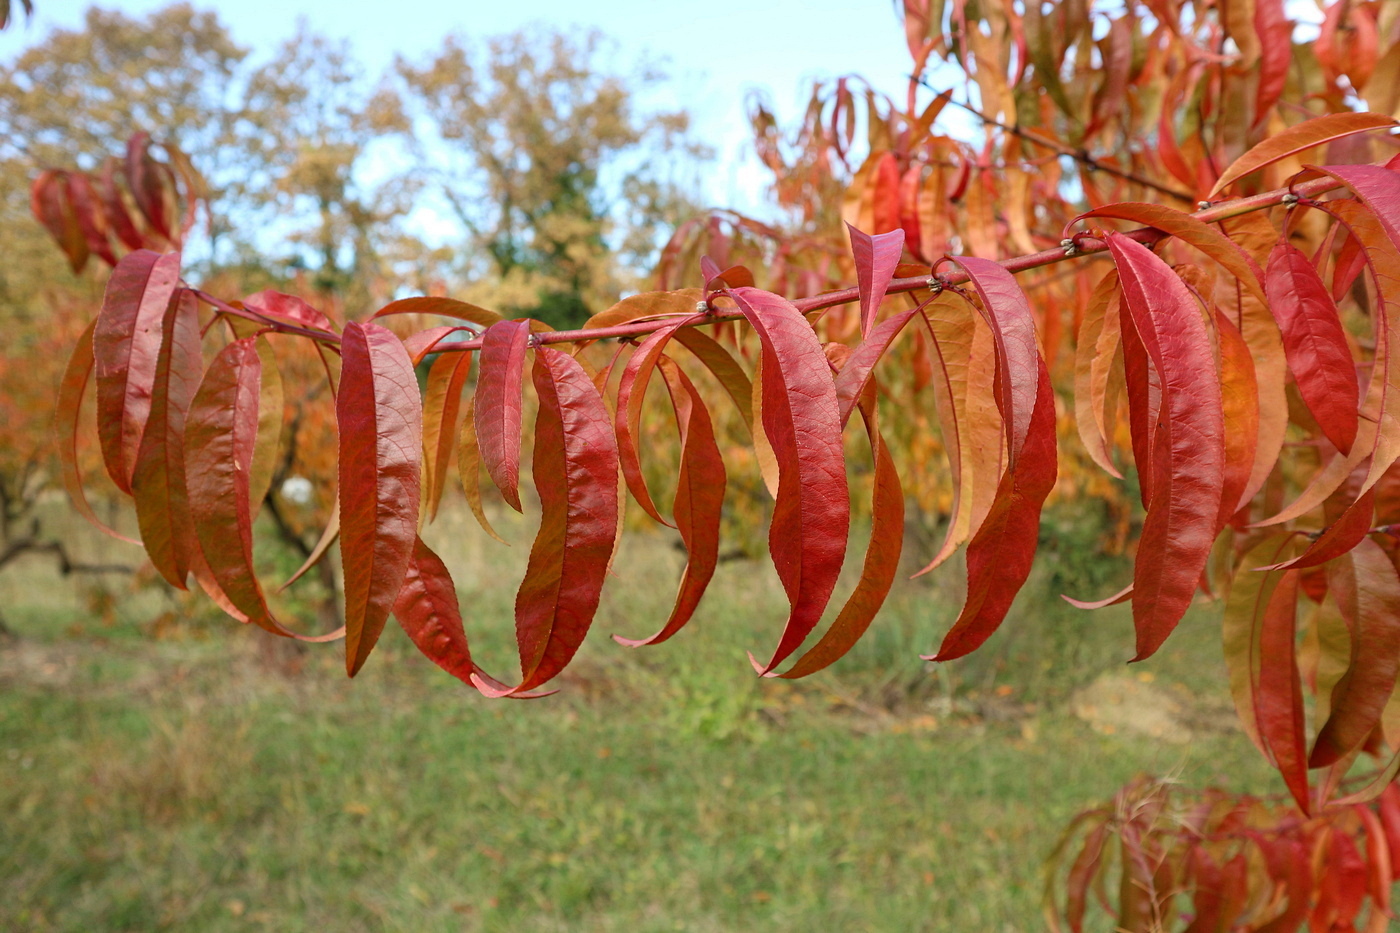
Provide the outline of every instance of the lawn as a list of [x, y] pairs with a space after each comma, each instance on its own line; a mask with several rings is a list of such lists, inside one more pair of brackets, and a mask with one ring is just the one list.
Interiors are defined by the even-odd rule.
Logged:
[[[314, 646], [293, 666], [271, 663], [257, 633], [186, 609], [172, 623], [165, 596], [145, 591], [99, 607], [37, 562], [10, 569], [1, 594], [15, 639], [0, 647], [0, 866], [0, 929], [95, 931], [791, 931], [1040, 930], [1044, 860], [1067, 821], [1142, 770], [1265, 792], [1278, 790], [1263, 761], [1231, 723], [1213, 606], [1198, 607], [1156, 660], [1129, 668], [1130, 622], [1121, 609], [1086, 616], [1061, 607], [1042, 571], [984, 652], [940, 671], [920, 661], [956, 612], [957, 570], [901, 585], [867, 641], [837, 667], [800, 683], [758, 681], [744, 655], [772, 647], [783, 619], [781, 593], [766, 560], [726, 562], [696, 623], [667, 645], [631, 651], [612, 644], [607, 633], [646, 634], [665, 617], [678, 563], [665, 538], [639, 536], [620, 555], [594, 634], [552, 698], [531, 702], [487, 702], [422, 659], [393, 625], [360, 677], [347, 681], [336, 646]], [[470, 631], [490, 670], [509, 674], [509, 609], [524, 547], [489, 551], [462, 516], [450, 512], [432, 532], [457, 574]], [[1083, 719], [1078, 690], [1104, 674], [1176, 699], [1192, 740], [1178, 743]]]

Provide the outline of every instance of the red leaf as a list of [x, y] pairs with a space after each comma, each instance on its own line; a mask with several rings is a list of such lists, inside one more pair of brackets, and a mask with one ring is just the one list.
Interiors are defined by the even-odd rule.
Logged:
[[878, 425], [875, 387], [872, 382], [863, 394], [859, 407], [870, 443], [875, 466], [871, 534], [859, 580], [837, 617], [818, 643], [802, 655], [790, 669], [778, 676], [790, 679], [807, 676], [828, 666], [843, 657], [866, 631], [886, 599], [897, 574], [904, 533], [904, 497], [897, 471]]
[[186, 419], [185, 461], [189, 506], [205, 567], [190, 566], [204, 584], [200, 571], [206, 568], [215, 588], [237, 612], [236, 616], [280, 635], [281, 627], [270, 613], [253, 567], [253, 546], [249, 480], [258, 426], [261, 362], [256, 349], [255, 336], [229, 343], [212, 361], [194, 397]]
[[841, 421], [844, 426], [870, 382], [874, 368], [897, 336], [920, 309], [913, 309], [887, 319], [868, 332], [863, 340], [851, 353], [849, 358], [837, 374], [835, 382]]
[[94, 198], [91, 184], [87, 176], [79, 172], [74, 172], [67, 175], [69, 198], [77, 224], [82, 233], [89, 251], [97, 255], [110, 266], [115, 266], [118, 260], [108, 240], [105, 214]]
[[133, 195], [137, 208], [156, 232], [167, 241], [175, 240], [169, 221], [169, 214], [161, 168], [149, 152], [149, 133], [139, 132], [131, 137], [128, 143], [126, 158], [126, 175], [129, 188]]
[[675, 606], [667, 622], [657, 633], [645, 639], [635, 640], [613, 635], [614, 641], [630, 647], [660, 643], [668, 639], [689, 621], [713, 575], [718, 561], [720, 522], [726, 482], [725, 468], [703, 398], [689, 379], [670, 359], [663, 356], [657, 361], [670, 394], [681, 439], [681, 462], [673, 508], [675, 523], [688, 555], [688, 562], [680, 582]]
[[486, 329], [501, 321], [500, 314], [475, 305], [449, 298], [421, 296], [398, 300], [387, 305], [374, 314], [371, 319], [400, 314], [432, 314], [466, 321]]
[[93, 346], [94, 321], [81, 334], [66, 368], [60, 387], [55, 416], [55, 426], [59, 436], [58, 452], [63, 485], [75, 510], [92, 525], [112, 537], [135, 544], [140, 542], [119, 533], [100, 521], [93, 512], [86, 496], [77, 460], [77, 436], [83, 399], [89, 378], [94, 365]]
[[127, 249], [132, 250], [140, 249], [146, 246], [146, 242], [134, 225], [116, 182], [116, 173], [120, 166], [120, 160], [115, 157], [110, 157], [104, 161], [98, 182], [101, 198], [109, 225], [118, 238]]
[[[405, 632], [424, 655], [449, 674], [472, 686], [479, 682], [498, 687], [503, 685], [473, 661], [464, 629], [454, 584], [443, 562], [420, 538], [416, 538], [403, 585], [394, 603], [393, 613]], [[522, 698], [543, 696], [547, 694], [525, 694]]]
[[1325, 143], [1363, 132], [1395, 125], [1395, 120], [1381, 114], [1346, 112], [1325, 115], [1295, 125], [1265, 140], [1243, 154], [1230, 165], [1215, 183], [1209, 195], [1212, 199], [1234, 181], [1275, 162]]
[[1270, 597], [1263, 616], [1259, 639], [1259, 680], [1254, 699], [1255, 715], [1261, 739], [1303, 814], [1309, 813], [1309, 790], [1307, 774], [1306, 730], [1301, 683], [1296, 661], [1296, 608], [1298, 592], [1297, 571], [1289, 571], [1283, 575]]
[[404, 581], [415, 540], [420, 501], [420, 474], [422, 450], [422, 408], [412, 364], [399, 338], [378, 324], [348, 324], [341, 343], [343, 366], [336, 410], [339, 429], [339, 486], [341, 501], [341, 547], [345, 600], [347, 671], [351, 677], [361, 668], [376, 643]]
[[879, 308], [902, 254], [905, 238], [902, 228], [872, 236], [847, 223], [847, 229], [855, 261], [861, 306], [861, 333], [866, 336], [874, 326]]
[[967, 547], [968, 593], [963, 610], [931, 660], [947, 661], [975, 650], [998, 628], [1030, 571], [1037, 543], [1041, 508], [1057, 477], [1054, 396], [1047, 369], [1036, 345], [1034, 323], [1026, 300], [1010, 273], [997, 263], [969, 256], [955, 259], [966, 270], [981, 299], [981, 309], [992, 329], [997, 350], [996, 400], [1007, 434], [1007, 469], [1000, 482], [991, 509]]
[[132, 480], [138, 523], [147, 553], [162, 576], [173, 585], [184, 590], [190, 569], [189, 556], [199, 547], [191, 519], [186, 485], [185, 440], [186, 418], [202, 375], [202, 355], [197, 302], [192, 292], [182, 288], [175, 293], [164, 318], [149, 418], [137, 456]]
[[728, 292], [759, 336], [763, 347], [762, 384], [763, 428], [779, 463], [779, 487], [769, 534], [770, 554], [790, 603], [790, 613], [777, 649], [761, 673], [767, 673], [793, 653], [816, 625], [833, 592], [844, 556], [850, 517], [840, 419], [835, 387], [823, 350], [809, 322], [788, 302], [779, 296], [754, 289], [739, 289]]
[[1343, 453], [1349, 453], [1357, 434], [1359, 393], [1355, 367], [1337, 309], [1315, 269], [1305, 255], [1285, 240], [1281, 240], [1270, 255], [1266, 276], [1269, 305], [1280, 327], [1289, 368], [1293, 372], [1301, 397], [1329, 440]]
[[1393, 564], [1378, 544], [1368, 538], [1363, 540], [1350, 553], [1350, 566], [1356, 592], [1355, 617], [1352, 621], [1351, 665], [1331, 693], [1331, 713], [1316, 738], [1309, 764], [1313, 768], [1327, 767], [1362, 745], [1380, 720], [1381, 714], [1395, 686], [1400, 662], [1400, 582]]
[[566, 353], [541, 346], [536, 352], [532, 378], [541, 403], [536, 427], [532, 470], [543, 514], [515, 605], [516, 627], [523, 679], [518, 687], [502, 689], [474, 680], [479, 689], [489, 696], [515, 695], [549, 681], [568, 664], [586, 635], [595, 614], [615, 542], [619, 504], [617, 495], [618, 453], [608, 424], [607, 406], [580, 364]]
[[37, 177], [31, 188], [31, 210], [35, 217], [49, 232], [69, 261], [70, 267], [75, 275], [80, 273], [86, 264], [89, 253], [89, 244], [79, 223], [69, 190], [69, 173], [55, 170], [46, 170]]
[[1284, 7], [1284, 0], [1254, 0], [1254, 25], [1260, 41], [1261, 53], [1259, 76], [1256, 94], [1253, 125], [1256, 129], [1267, 120], [1269, 113], [1282, 95], [1293, 56], [1292, 37], [1293, 24], [1287, 18]]
[[517, 511], [522, 511], [519, 496], [519, 472], [523, 367], [530, 330], [529, 321], [502, 321], [489, 327], [483, 334], [475, 406], [476, 433], [486, 469], [508, 504]]
[[1137, 641], [1136, 661], [1151, 656], [1164, 641], [1189, 606], [1213, 545], [1224, 477], [1222, 404], [1210, 339], [1193, 296], [1171, 269], [1148, 249], [1121, 234], [1109, 233], [1106, 238], [1123, 286], [1123, 303], [1161, 383], [1161, 404], [1151, 452], [1153, 498], [1147, 512], [1136, 558], [1133, 604]]
[[428, 522], [435, 519], [446, 483], [452, 452], [458, 443], [458, 431], [462, 411], [463, 393], [471, 368], [473, 353], [466, 351], [440, 354], [430, 367], [423, 401], [424, 447], [422, 502]]
[[96, 374], [99, 436], [108, 473], [120, 490], [128, 493], [142, 433], [148, 418], [165, 313], [179, 281], [180, 259], [178, 253], [160, 254], [143, 250], [128, 254], [111, 272], [94, 333], [94, 353]]
[[1221, 499], [1216, 525], [1218, 531], [1223, 529], [1237, 510], [1247, 503], [1241, 501], [1251, 478], [1257, 453], [1260, 418], [1260, 408], [1257, 376], [1250, 348], [1241, 333], [1224, 313], [1217, 309], [1215, 319], [1220, 358], [1220, 378], [1222, 398], [1222, 421], [1224, 428], [1224, 460]]
[[751, 380], [729, 352], [723, 346], [701, 331], [692, 327], [678, 331], [675, 338], [702, 362], [730, 396], [751, 435], [754, 428]]
[[1320, 534], [1301, 555], [1285, 563], [1257, 569], [1268, 570], [1295, 568], [1303, 569], [1320, 565], [1347, 553], [1359, 544], [1369, 532], [1374, 518], [1375, 492], [1374, 486], [1347, 507], [1343, 514]]
[[333, 334], [337, 332], [334, 324], [326, 315], [298, 297], [268, 289], [242, 299], [244, 307], [272, 320]]

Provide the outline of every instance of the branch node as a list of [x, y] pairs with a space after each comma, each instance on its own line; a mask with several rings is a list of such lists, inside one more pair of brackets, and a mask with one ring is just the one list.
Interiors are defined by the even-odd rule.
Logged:
[[1205, 210], [1210, 209], [1213, 205], [1211, 201], [1207, 200], [1202, 200], [1197, 202], [1197, 206], [1198, 210]]
[[1060, 245], [1063, 249], [1066, 256], [1074, 256], [1078, 251], [1078, 246], [1073, 238], [1065, 238], [1060, 241]]
[[1287, 207], [1295, 207], [1300, 201], [1300, 197], [1296, 194], [1291, 192], [1282, 196], [1280, 203]]
[[696, 313], [709, 314], [713, 314], [714, 312], [710, 306], [708, 300], [696, 301], [695, 310]]

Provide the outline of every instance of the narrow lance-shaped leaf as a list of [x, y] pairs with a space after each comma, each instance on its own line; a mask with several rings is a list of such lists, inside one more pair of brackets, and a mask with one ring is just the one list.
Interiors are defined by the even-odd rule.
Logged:
[[476, 434], [487, 471], [509, 505], [517, 511], [521, 511], [518, 488], [521, 432], [522, 379], [525, 353], [530, 332], [528, 321], [503, 321], [489, 327], [483, 335], [475, 403]]
[[922, 312], [921, 307], [894, 316], [874, 327], [852, 352], [836, 376], [835, 383], [842, 424], [846, 423], [872, 379], [874, 368], [893, 342], [914, 315]]
[[825, 356], [810, 323], [787, 301], [778, 296], [748, 287], [728, 292], [760, 338], [763, 349], [763, 430], [774, 450], [780, 467], [779, 488], [769, 533], [770, 554], [790, 602], [789, 617], [776, 650], [761, 672], [766, 674], [793, 653], [816, 625], [832, 595], [844, 556], [850, 516], [838, 401]]
[[121, 491], [130, 493], [130, 481], [143, 431], [149, 414], [164, 316], [179, 279], [179, 254], [160, 254], [140, 249], [125, 256], [111, 273], [94, 332], [94, 353], [97, 389], [99, 436], [108, 473]]
[[526, 572], [515, 601], [516, 629], [523, 678], [517, 687], [501, 689], [475, 678], [478, 689], [490, 696], [514, 695], [535, 688], [557, 675], [572, 659], [592, 623], [613, 550], [618, 522], [618, 453], [608, 422], [607, 407], [581, 365], [567, 353], [543, 347], [536, 349], [532, 378], [539, 400], [532, 470], [542, 509], [541, 524], [530, 553]]
[[489, 328], [503, 319], [495, 312], [466, 302], [444, 297], [419, 296], [395, 301], [383, 307], [373, 315], [371, 319], [400, 314], [419, 314], [438, 315], [468, 322], [483, 328]]
[[414, 545], [419, 510], [422, 444], [422, 409], [412, 364], [399, 338], [378, 324], [348, 324], [341, 343], [343, 367], [337, 405], [339, 436], [339, 486], [341, 502], [341, 549], [345, 597], [347, 671], [352, 677], [362, 667], [379, 636], [403, 584]]
[[93, 354], [93, 333], [96, 325], [95, 321], [84, 330], [76, 344], [61, 381], [55, 416], [55, 423], [59, 438], [58, 451], [62, 482], [74, 509], [93, 526], [110, 536], [134, 544], [142, 543], [112, 529], [97, 518], [87, 499], [77, 458], [78, 429], [86, 387], [94, 365]]
[[863, 393], [859, 406], [874, 460], [871, 534], [860, 576], [855, 587], [831, 626], [818, 642], [800, 657], [791, 668], [778, 676], [789, 679], [807, 676], [825, 668], [846, 654], [866, 631], [886, 599], [897, 574], [904, 534], [904, 498], [896, 467], [879, 428], [876, 407], [876, 385], [872, 382]]
[[1262, 636], [1268, 606], [1283, 574], [1276, 571], [1251, 572], [1252, 568], [1265, 564], [1273, 564], [1290, 553], [1291, 534], [1276, 533], [1265, 537], [1247, 551], [1239, 561], [1222, 616], [1223, 653], [1229, 676], [1230, 691], [1242, 728], [1262, 754], [1269, 758], [1270, 753], [1261, 734], [1257, 716], [1255, 699], [1259, 692]]
[[430, 367], [423, 401], [424, 439], [423, 485], [423, 512], [425, 521], [432, 521], [436, 517], [449, 470], [452, 451], [458, 443], [458, 428], [462, 410], [463, 392], [471, 369], [473, 353], [467, 352], [441, 353]]
[[951, 660], [975, 650], [999, 627], [1030, 571], [1037, 543], [1041, 508], [1057, 477], [1054, 397], [1047, 368], [1036, 346], [1034, 325], [1025, 297], [1007, 270], [993, 261], [961, 256], [956, 261], [963, 266], [977, 290], [996, 339], [998, 382], [996, 397], [1007, 435], [1007, 468], [1000, 481], [991, 509], [967, 547], [968, 596], [960, 615], [931, 660]]
[[1106, 415], [1106, 398], [1115, 363], [1122, 353], [1118, 327], [1118, 281], [1116, 272], [1111, 270], [1096, 287], [1082, 317], [1076, 344], [1074, 392], [1076, 425], [1080, 439], [1091, 459], [1113, 477], [1123, 478], [1110, 457], [1110, 438]]
[[261, 377], [259, 389], [259, 419], [256, 443], [249, 476], [249, 507], [254, 517], [259, 512], [270, 491], [278, 465], [286, 411], [283, 381], [274, 350], [266, 335], [258, 335], [255, 345], [261, 362]]
[[464, 493], [472, 513], [483, 530], [494, 539], [503, 544], [509, 544], [492, 527], [485, 513], [482, 498], [479, 475], [480, 451], [476, 435], [474, 411], [475, 398], [470, 396], [467, 400], [458, 440], [458, 470]]
[[696, 328], [684, 328], [677, 332], [675, 339], [699, 359], [718, 381], [732, 400], [751, 435], [754, 429], [752, 418], [752, 382], [729, 351], [711, 337]]
[[1258, 382], [1252, 354], [1241, 333], [1223, 312], [1216, 309], [1215, 322], [1220, 361], [1220, 377], [1224, 439], [1224, 458], [1222, 488], [1216, 524], [1217, 533], [1227, 525], [1237, 508], [1250, 482], [1256, 458], [1260, 418]]
[[874, 327], [879, 308], [903, 252], [905, 233], [902, 228], [872, 236], [847, 223], [847, 229], [855, 261], [861, 308], [860, 326], [862, 335], [868, 335]]
[[1306, 728], [1301, 685], [1296, 660], [1296, 607], [1298, 595], [1298, 571], [1286, 571], [1281, 577], [1270, 597], [1263, 616], [1259, 642], [1260, 663], [1257, 690], [1254, 698], [1255, 714], [1261, 737], [1295, 801], [1305, 814], [1309, 812], [1309, 787], [1307, 775]]
[[192, 292], [180, 288], [172, 298], [162, 324], [162, 338], [153, 385], [150, 415], [137, 455], [132, 481], [138, 524], [147, 553], [159, 573], [174, 586], [184, 590], [190, 569], [190, 555], [199, 547], [190, 515], [185, 462], [185, 431], [187, 414], [201, 378], [202, 362], [197, 302]]
[[1221, 398], [1210, 340], [1194, 298], [1168, 266], [1146, 248], [1121, 234], [1109, 233], [1106, 238], [1123, 285], [1123, 302], [1161, 383], [1161, 412], [1152, 441], [1153, 497], [1146, 516], [1135, 565], [1133, 605], [1137, 640], [1137, 661], [1156, 652], [1189, 606], [1214, 541], [1223, 480], [1223, 422]]
[[1284, 240], [1280, 240], [1270, 256], [1266, 276], [1269, 305], [1280, 327], [1289, 367], [1293, 374], [1301, 397], [1329, 440], [1344, 454], [1349, 453], [1357, 434], [1359, 393], [1356, 371], [1336, 307], [1312, 264], [1303, 253]]
[[1267, 139], [1246, 152], [1228, 167], [1216, 182], [1209, 195], [1212, 199], [1237, 179], [1283, 159], [1328, 142], [1358, 133], [1395, 125], [1395, 120], [1382, 114], [1349, 112], [1330, 114], [1297, 124]]
[[703, 398], [688, 377], [668, 358], [663, 356], [657, 361], [671, 398], [681, 440], [681, 461], [673, 507], [674, 520], [689, 557], [679, 585], [676, 603], [668, 620], [658, 632], [648, 638], [637, 640], [613, 636], [618, 643], [631, 647], [659, 643], [668, 639], [689, 621], [715, 572], [718, 560], [721, 513], [726, 483], [725, 468]]
[[1395, 686], [1400, 663], [1400, 582], [1393, 564], [1379, 545], [1367, 538], [1349, 553], [1356, 588], [1355, 617], [1352, 621], [1352, 654], [1350, 667], [1331, 693], [1331, 713], [1316, 738], [1309, 763], [1314, 768], [1330, 765], [1360, 746], [1374, 729]]

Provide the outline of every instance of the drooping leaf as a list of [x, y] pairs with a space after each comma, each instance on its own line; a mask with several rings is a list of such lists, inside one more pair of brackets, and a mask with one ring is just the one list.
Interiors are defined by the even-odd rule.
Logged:
[[283, 382], [274, 350], [265, 335], [259, 335], [255, 345], [261, 361], [261, 377], [259, 389], [259, 419], [256, 444], [250, 470], [249, 485], [249, 506], [254, 517], [258, 514], [270, 490], [278, 466], [286, 411]]
[[1336, 307], [1312, 264], [1303, 253], [1284, 240], [1280, 240], [1270, 257], [1266, 277], [1269, 305], [1282, 332], [1285, 353], [1301, 397], [1329, 440], [1344, 454], [1349, 453], [1357, 434], [1359, 393], [1356, 371]]
[[393, 315], [406, 314], [422, 314], [437, 315], [465, 321], [483, 328], [489, 328], [502, 320], [499, 314], [472, 304], [449, 298], [423, 296], [398, 300], [386, 305], [374, 314], [372, 319]]
[[1091, 459], [1113, 477], [1123, 478], [1110, 457], [1108, 414], [1109, 383], [1116, 365], [1121, 371], [1121, 349], [1118, 324], [1118, 280], [1116, 271], [1110, 270], [1096, 287], [1082, 317], [1076, 345], [1074, 390], [1076, 425], [1080, 439]]
[[372, 651], [403, 584], [415, 542], [421, 491], [422, 411], [416, 378], [406, 350], [394, 334], [376, 323], [350, 323], [345, 330], [341, 344], [343, 367], [336, 407], [339, 436], [339, 486], [341, 502], [341, 550], [344, 585], [347, 673], [354, 677]]
[[1331, 713], [1315, 739], [1309, 765], [1314, 768], [1327, 767], [1362, 745], [1380, 720], [1381, 714], [1395, 687], [1400, 663], [1400, 580], [1393, 564], [1379, 545], [1367, 538], [1350, 551], [1351, 578], [1355, 587], [1355, 615], [1352, 621], [1352, 654], [1350, 667], [1331, 693]]
[[162, 337], [152, 389], [150, 416], [138, 450], [132, 481], [138, 524], [147, 553], [159, 573], [174, 586], [185, 590], [190, 567], [190, 556], [199, 546], [191, 519], [186, 485], [185, 438], [186, 418], [201, 378], [202, 362], [197, 301], [191, 292], [182, 288], [174, 294], [162, 323]]
[[339, 538], [340, 528], [340, 513], [339, 496], [333, 504], [331, 513], [326, 525], [323, 529], [322, 533], [302, 564], [279, 588], [279, 592], [284, 591], [304, 575], [321, 560], [328, 551], [331, 545]]
[[1254, 0], [1254, 26], [1260, 41], [1261, 53], [1255, 101], [1253, 125], [1256, 129], [1267, 120], [1270, 112], [1283, 94], [1290, 65], [1293, 59], [1292, 37], [1293, 25], [1286, 16], [1284, 0]]
[[1224, 462], [1220, 505], [1216, 523], [1217, 532], [1224, 528], [1240, 505], [1252, 475], [1257, 451], [1260, 418], [1258, 382], [1251, 352], [1241, 333], [1223, 312], [1216, 310], [1215, 320], [1220, 362], [1220, 378], [1224, 435]]
[[94, 364], [93, 345], [95, 321], [84, 330], [76, 344], [61, 381], [55, 416], [55, 425], [59, 437], [58, 452], [62, 482], [73, 508], [92, 525], [111, 537], [138, 545], [140, 542], [119, 533], [98, 519], [87, 499], [77, 458], [78, 431], [83, 399]]
[[430, 367], [423, 401], [424, 445], [422, 496], [424, 520], [430, 522], [436, 518], [450, 465], [452, 451], [458, 444], [459, 426], [462, 410], [463, 394], [472, 366], [472, 352], [441, 353]]
[[995, 395], [1006, 433], [1007, 463], [989, 512], [967, 546], [968, 594], [963, 610], [931, 660], [951, 660], [975, 650], [998, 628], [1030, 571], [1037, 543], [1041, 508], [1057, 477], [1054, 397], [1047, 368], [1038, 350], [1034, 325], [1026, 299], [1009, 272], [993, 261], [969, 257], [957, 257], [979, 294], [982, 312], [992, 329], [997, 351], [997, 379]]
[[1383, 114], [1346, 112], [1325, 115], [1295, 125], [1267, 139], [1244, 153], [1227, 168], [1215, 183], [1208, 197], [1212, 199], [1236, 180], [1276, 162], [1320, 145], [1358, 133], [1395, 125], [1394, 120]]
[[1138, 661], [1156, 652], [1188, 608], [1208, 559], [1215, 536], [1223, 481], [1223, 419], [1221, 398], [1209, 336], [1193, 297], [1169, 267], [1146, 248], [1121, 234], [1109, 233], [1106, 238], [1123, 286], [1123, 304], [1160, 380], [1161, 403], [1151, 452], [1153, 495], [1146, 517], [1135, 563], [1133, 604]]
[[868, 335], [874, 326], [879, 308], [903, 252], [905, 233], [902, 228], [870, 235], [847, 223], [847, 229], [855, 261], [861, 308], [860, 326], [862, 335]]
[[1254, 698], [1255, 715], [1261, 739], [1300, 809], [1306, 814], [1310, 810], [1306, 734], [1302, 691], [1296, 660], [1296, 608], [1298, 593], [1298, 572], [1290, 570], [1283, 573], [1269, 598], [1260, 622], [1258, 683]]
[[180, 256], [174, 253], [160, 254], [140, 249], [125, 256], [111, 273], [95, 328], [93, 340], [97, 391], [99, 437], [108, 473], [121, 491], [130, 493], [130, 482], [141, 438], [148, 417], [165, 313], [179, 281]]
[[754, 434], [752, 395], [752, 382], [727, 349], [697, 328], [682, 328], [674, 338], [689, 350], [715, 377], [733, 401], [750, 434]]
[[508, 544], [492, 527], [484, 511], [479, 478], [480, 451], [476, 435], [474, 411], [475, 397], [469, 397], [466, 401], [458, 442], [458, 470], [465, 495], [472, 513], [484, 531], [499, 543]]
[[769, 533], [770, 554], [791, 606], [790, 614], [776, 650], [761, 672], [766, 674], [793, 653], [816, 625], [832, 594], [844, 556], [850, 518], [839, 410], [835, 389], [821, 345], [807, 320], [786, 299], [760, 290], [742, 288], [727, 292], [761, 339], [763, 351], [763, 431], [774, 450], [779, 466], [779, 489]]
[[662, 356], [657, 360], [671, 398], [681, 440], [681, 461], [672, 513], [689, 558], [678, 588], [676, 603], [667, 621], [657, 633], [645, 639], [629, 639], [614, 635], [614, 641], [630, 647], [660, 643], [670, 638], [690, 620], [718, 564], [721, 514], [726, 483], [725, 468], [703, 397], [685, 374], [669, 358]]
[[853, 350], [845, 364], [837, 374], [835, 382], [842, 425], [846, 423], [871, 380], [874, 368], [897, 336], [920, 309], [916, 308], [891, 317], [870, 330], [864, 340]]
[[567, 353], [543, 347], [536, 349], [532, 380], [540, 400], [532, 469], [542, 508], [541, 525], [532, 547], [525, 576], [515, 599], [516, 629], [522, 672], [520, 685], [502, 690], [474, 678], [479, 690], [490, 696], [514, 695], [535, 688], [556, 676], [572, 659], [593, 621], [615, 542], [619, 505], [617, 493], [619, 462], [606, 405], [581, 365]]
[[272, 321], [280, 322], [330, 334], [337, 332], [334, 324], [325, 314], [298, 297], [268, 289], [245, 298], [242, 303], [245, 308], [255, 312]]
[[474, 410], [476, 434], [486, 469], [508, 504], [517, 511], [522, 511], [518, 492], [523, 368], [530, 328], [527, 321], [502, 321], [489, 327], [483, 335]]

